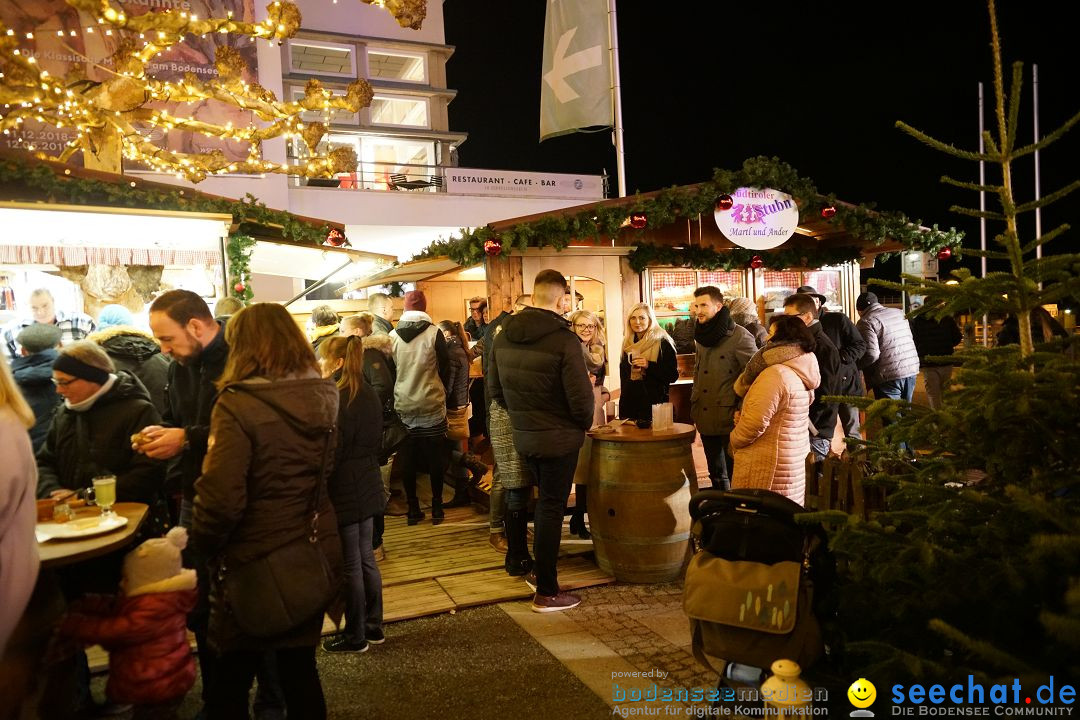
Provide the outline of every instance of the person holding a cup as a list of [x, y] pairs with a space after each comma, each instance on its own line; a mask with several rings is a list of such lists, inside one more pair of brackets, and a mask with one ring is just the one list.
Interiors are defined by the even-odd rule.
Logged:
[[678, 371], [675, 346], [670, 336], [658, 323], [648, 303], [638, 303], [631, 308], [628, 316], [620, 363], [621, 397], [619, 404], [619, 418], [652, 422], [652, 405], [668, 402], [670, 384], [678, 379]]

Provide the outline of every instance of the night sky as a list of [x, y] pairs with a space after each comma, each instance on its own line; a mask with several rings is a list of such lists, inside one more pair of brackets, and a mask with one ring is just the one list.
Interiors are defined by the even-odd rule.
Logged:
[[[832, 2], [755, 5], [711, 2], [659, 3], [621, 0], [617, 5], [628, 193], [706, 181], [716, 167], [737, 169], [748, 156], [776, 156], [840, 199], [904, 212], [927, 225], [955, 226], [968, 233], [964, 244], [978, 248], [979, 221], [948, 212], [953, 203], [977, 208], [978, 194], [941, 185], [941, 174], [977, 181], [978, 164], [946, 157], [893, 127], [899, 119], [963, 149], [977, 150], [977, 82], [984, 82], [988, 130], [994, 121], [989, 19], [985, 4], [976, 0], [911, 1], [903, 3]], [[608, 131], [559, 137], [539, 143], [539, 96], [545, 5], [542, 0], [483, 3], [467, 0], [444, 0], [446, 42], [456, 48], [447, 66], [449, 86], [459, 92], [450, 105], [450, 128], [470, 133], [458, 155], [465, 167], [611, 175], [612, 195], [616, 194], [615, 157]], [[1080, 65], [1075, 26], [1060, 15], [1069, 4], [1014, 2], [997, 3], [1008, 88], [1011, 62], [1024, 61], [1024, 87], [1020, 116], [1020, 143], [1032, 140], [1031, 64], [1039, 65], [1040, 132], [1047, 134], [1080, 109]], [[1080, 128], [1040, 154], [1043, 196], [1080, 176]], [[1065, 221], [1075, 229], [1055, 243], [1059, 250], [1080, 248], [1080, 195], [1080, 191], [1042, 212], [1043, 232]], [[1014, 167], [1017, 198], [1023, 202], [1033, 198], [1033, 161], [1029, 155]], [[1021, 227], [1022, 239], [1031, 239], [1035, 222], [1030, 215]], [[874, 274], [898, 274], [895, 261]], [[943, 273], [956, 263], [942, 262]]]

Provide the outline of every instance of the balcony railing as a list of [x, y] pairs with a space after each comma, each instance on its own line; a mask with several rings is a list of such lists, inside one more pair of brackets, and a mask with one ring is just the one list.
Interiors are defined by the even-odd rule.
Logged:
[[349, 190], [370, 190], [424, 192], [444, 192], [443, 174], [444, 168], [440, 166], [428, 165], [381, 163], [361, 163], [355, 173], [342, 173], [333, 178], [308, 178], [296, 177], [292, 178], [293, 185], [299, 187], [305, 186]]

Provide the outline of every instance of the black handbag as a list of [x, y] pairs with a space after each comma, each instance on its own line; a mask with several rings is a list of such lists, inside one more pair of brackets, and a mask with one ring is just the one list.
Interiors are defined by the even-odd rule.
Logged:
[[309, 532], [273, 550], [262, 557], [235, 568], [221, 567], [226, 601], [241, 631], [253, 637], [272, 637], [289, 631], [325, 612], [337, 590], [335, 579], [326, 557], [319, 545], [318, 531], [319, 507], [333, 432], [333, 427], [327, 433], [321, 470], [317, 477]]
[[389, 459], [402, 445], [408, 437], [408, 430], [396, 412], [391, 410], [384, 412], [382, 436], [380, 445], [379, 460], [379, 465], [385, 465]]

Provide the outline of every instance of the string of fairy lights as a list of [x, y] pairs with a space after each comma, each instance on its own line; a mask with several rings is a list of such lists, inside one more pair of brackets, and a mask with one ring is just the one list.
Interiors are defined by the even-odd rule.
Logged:
[[[348, 85], [344, 94], [335, 94], [314, 78], [307, 81], [302, 98], [282, 103], [271, 91], [245, 78], [249, 71], [241, 52], [228, 45], [217, 46], [214, 58], [215, 78], [203, 80], [193, 72], [185, 72], [180, 80], [161, 81], [148, 74], [148, 68], [162, 53], [192, 37], [206, 38], [214, 34], [279, 44], [296, 33], [301, 23], [300, 11], [291, 1], [277, 0], [267, 6], [267, 19], [255, 23], [234, 19], [232, 11], [224, 18], [200, 18], [196, 14], [168, 9], [131, 16], [111, 6], [109, 0], [66, 0], [69, 6], [97, 20], [95, 26], [81, 28], [86, 35], [118, 36], [110, 64], [94, 64], [107, 79], [88, 80], [83, 62], [75, 62], [62, 78], [50, 75], [23, 42], [36, 40], [33, 31], [20, 34], [0, 23], [0, 132], [22, 141], [22, 130], [29, 121], [75, 131], [60, 151], [51, 154], [31, 141], [20, 143], [39, 158], [66, 162], [80, 150], [88, 167], [121, 172], [120, 157], [197, 183], [211, 175], [276, 173], [312, 177], [328, 177], [357, 169], [357, 155], [352, 147], [331, 148], [324, 156], [317, 153], [333, 110], [355, 113], [371, 104], [373, 91], [367, 80], [359, 79]], [[159, 144], [172, 129], [247, 144], [247, 158], [237, 161], [218, 148], [186, 153]], [[229, 104], [259, 121], [242, 124], [210, 122], [192, 117], [194, 105], [211, 101]], [[391, 12], [402, 26], [418, 28], [426, 10], [426, 0], [361, 0]], [[262, 142], [279, 137], [304, 143], [309, 153], [296, 164], [270, 162], [263, 157]], [[322, 112], [328, 122], [303, 121], [301, 113]], [[59, 29], [57, 38], [76, 37], [77, 31]], [[83, 54], [65, 45], [75, 56], [90, 62]], [[163, 102], [177, 105], [171, 110], [161, 107]]]

